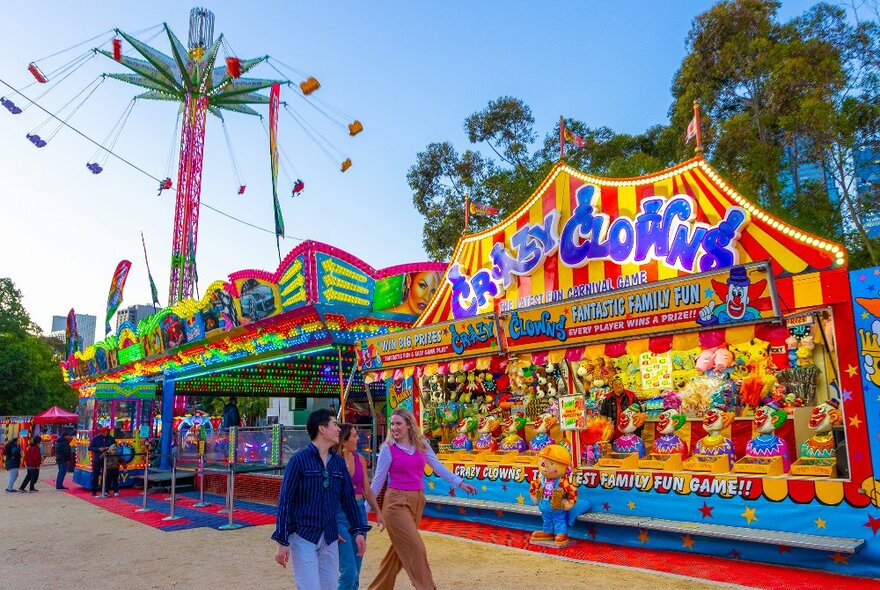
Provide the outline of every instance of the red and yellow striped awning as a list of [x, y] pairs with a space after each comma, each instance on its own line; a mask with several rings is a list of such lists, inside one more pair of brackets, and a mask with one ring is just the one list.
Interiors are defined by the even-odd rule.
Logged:
[[[769, 260], [774, 274], [778, 279], [844, 267], [845, 251], [842, 246], [785, 224], [741, 196], [720, 177], [701, 156], [672, 168], [647, 176], [625, 179], [611, 179], [589, 176], [560, 162], [528, 200], [508, 218], [483, 232], [462, 237], [453, 253], [450, 269], [457, 263], [461, 271], [469, 276], [493, 265], [489, 255], [495, 243], [510, 248], [511, 236], [524, 226], [541, 224], [547, 214], [559, 210], [559, 228], [563, 227], [577, 205], [575, 197], [579, 188], [589, 184], [599, 192], [596, 209], [614, 219], [620, 217], [636, 218], [644, 198], [689, 195], [695, 207], [695, 221], [714, 226], [725, 219], [725, 213], [732, 207], [740, 207], [748, 217], [741, 229], [736, 248], [739, 263]], [[505, 301], [513, 306], [521, 298], [610, 279], [615, 283], [619, 277], [644, 271], [649, 282], [692, 274], [652, 259], [640, 263], [618, 263], [607, 260], [593, 260], [577, 269], [566, 265], [556, 251], [545, 259], [542, 265], [526, 276], [514, 276], [511, 285], [494, 301], [488, 301], [477, 312], [490, 311], [500, 303]], [[454, 319], [450, 306], [452, 291], [448, 270], [441, 287], [415, 325], [420, 326]]]

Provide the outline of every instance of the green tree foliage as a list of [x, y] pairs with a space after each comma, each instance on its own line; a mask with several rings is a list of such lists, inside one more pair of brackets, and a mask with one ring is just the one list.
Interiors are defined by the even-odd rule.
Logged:
[[0, 278], [0, 415], [32, 415], [55, 405], [71, 410], [75, 409], [77, 401], [76, 392], [64, 383], [59, 365], [61, 357], [56, 344], [40, 334], [39, 328], [34, 325], [23, 306], [20, 292], [10, 278]]
[[[692, 117], [695, 98], [701, 106], [702, 137], [707, 159], [741, 192], [774, 215], [802, 229], [848, 245], [850, 268], [880, 264], [880, 240], [869, 240], [861, 221], [869, 214], [880, 214], [877, 186], [855, 190], [856, 149], [880, 150], [880, 14], [876, 2], [868, 18], [822, 2], [787, 23], [779, 22], [777, 0], [730, 0], [721, 2], [696, 17], [686, 41], [688, 52], [673, 80], [669, 121], [636, 135], [620, 134], [606, 127], [591, 128], [576, 120], [565, 120], [566, 127], [584, 139], [584, 147], [567, 147], [566, 160], [574, 167], [602, 176], [630, 177], [657, 171], [693, 156], [693, 146], [683, 144], [683, 133]], [[425, 218], [424, 247], [432, 259], [447, 259], [464, 230], [464, 197], [499, 208], [502, 216], [511, 213], [533, 192], [558, 159], [558, 126], [544, 134], [539, 150], [530, 152], [538, 136], [530, 108], [517, 98], [501, 97], [465, 119], [464, 126], [471, 148], [460, 154], [450, 142], [432, 143], [421, 153], [407, 175], [415, 206]], [[497, 220], [484, 217], [472, 218], [469, 231], [481, 231]], [[817, 169], [826, 182], [805, 178], [807, 167]]]

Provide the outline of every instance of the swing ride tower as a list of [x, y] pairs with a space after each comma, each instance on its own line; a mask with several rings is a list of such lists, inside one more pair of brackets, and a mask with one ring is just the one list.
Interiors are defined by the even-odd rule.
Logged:
[[[240, 77], [246, 72], [266, 60], [268, 56], [251, 59], [227, 57], [226, 64], [215, 67], [217, 55], [224, 42], [222, 34], [213, 40], [214, 15], [206, 9], [194, 8], [190, 15], [188, 46], [184, 45], [166, 24], [162, 25], [170, 43], [171, 55], [167, 55], [117, 29], [111, 52], [99, 48], [95, 51], [125, 66], [132, 73], [110, 73], [105, 76], [147, 89], [135, 99], [174, 101], [180, 104], [181, 126], [169, 289], [169, 305], [193, 296], [196, 271], [196, 259], [206, 121], [209, 112], [222, 120], [224, 111], [260, 116], [249, 104], [268, 104], [270, 98], [259, 91], [287, 81]], [[122, 42], [128, 43], [142, 58], [130, 57], [122, 54]], [[172, 188], [169, 178], [160, 183], [159, 191]]]

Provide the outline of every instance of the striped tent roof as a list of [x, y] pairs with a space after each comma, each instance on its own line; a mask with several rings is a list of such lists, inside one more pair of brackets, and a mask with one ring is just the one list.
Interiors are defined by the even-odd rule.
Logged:
[[[696, 207], [695, 221], [713, 225], [723, 220], [729, 207], [739, 207], [746, 212], [747, 218], [736, 246], [739, 263], [769, 260], [776, 278], [844, 267], [845, 251], [842, 246], [785, 224], [741, 196], [700, 156], [669, 169], [650, 175], [626, 179], [608, 179], [585, 174], [560, 162], [527, 201], [505, 220], [486, 230], [461, 238], [451, 258], [450, 269], [457, 263], [467, 276], [491, 267], [490, 251], [497, 242], [510, 248], [510, 237], [524, 225], [541, 223], [545, 215], [555, 209], [560, 212], [559, 228], [568, 220], [577, 204], [575, 198], [577, 190], [584, 185], [593, 185], [599, 193], [597, 210], [611, 218], [636, 216], [644, 199], [657, 196], [670, 198], [681, 194], [690, 196]], [[513, 302], [522, 297], [589, 283], [645, 271], [649, 282], [690, 274], [651, 259], [639, 264], [623, 264], [602, 260], [591, 261], [577, 269], [563, 264], [558, 251], [547, 257], [543, 264], [527, 276], [517, 276], [499, 299], [480, 308], [480, 312], [490, 311], [500, 301]], [[451, 284], [445, 275], [442, 286], [417, 322], [417, 327], [454, 319], [450, 308]]]

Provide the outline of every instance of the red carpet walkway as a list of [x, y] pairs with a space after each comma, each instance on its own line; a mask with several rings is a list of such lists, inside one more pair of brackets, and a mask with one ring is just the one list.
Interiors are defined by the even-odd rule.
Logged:
[[[569, 560], [636, 569], [722, 583], [772, 590], [828, 590], [860, 590], [880, 587], [880, 580], [837, 575], [832, 573], [671, 551], [653, 550], [582, 541], [563, 549], [552, 549], [529, 544], [529, 532], [491, 525], [439, 519], [425, 516], [422, 520], [421, 530], [474, 541], [556, 556]], [[192, 505], [198, 500], [190, 493], [179, 497], [175, 513], [182, 519], [173, 521], [162, 520], [171, 512], [166, 493], [148, 495], [148, 512], [135, 512], [143, 505], [141, 492], [131, 489], [122, 489], [120, 497], [102, 498], [91, 497], [88, 490], [72, 485], [67, 493], [126, 518], [169, 532], [198, 527], [218, 528], [229, 520], [226, 514], [217, 514], [223, 503], [222, 496], [208, 495], [211, 506], [197, 508]], [[244, 501], [237, 501], [234, 516], [235, 523], [245, 527], [275, 523], [275, 507]]]

